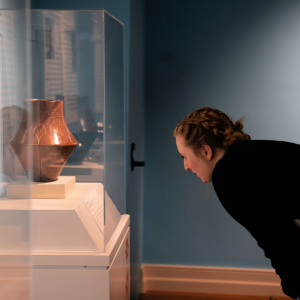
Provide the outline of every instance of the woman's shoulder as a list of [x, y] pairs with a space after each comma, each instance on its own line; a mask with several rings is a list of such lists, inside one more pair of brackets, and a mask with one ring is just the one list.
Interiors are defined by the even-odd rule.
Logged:
[[234, 149], [243, 149], [247, 148], [264, 147], [268, 148], [269, 147], [276, 147], [274, 148], [281, 147], [279, 148], [285, 147], [287, 148], [296, 147], [300, 148], [300, 144], [295, 143], [286, 141], [274, 140], [266, 140], [262, 139], [260, 140], [248, 140], [234, 146], [229, 149], [228, 152], [229, 152]]
[[[287, 201], [294, 198], [295, 190], [298, 190], [300, 176], [298, 172], [300, 168], [300, 145], [292, 142], [271, 140], [251, 140], [235, 146], [226, 152], [222, 158], [216, 164], [212, 176], [212, 183], [215, 191], [219, 199], [228, 212], [239, 222], [243, 224], [239, 217], [239, 212], [243, 210], [247, 216], [250, 210], [254, 201], [260, 208], [260, 212], [266, 212], [269, 207], [273, 207], [273, 211], [277, 211], [284, 210], [290, 202]], [[282, 200], [284, 201], [273, 201], [274, 199]]]
[[271, 156], [282, 151], [300, 151], [300, 144], [295, 143], [286, 141], [272, 140], [249, 140], [242, 143], [233, 146], [228, 150], [224, 156], [227, 158], [231, 158], [239, 154], [243, 155], [247, 154], [251, 156], [255, 155], [267, 154]]
[[217, 163], [214, 169], [212, 180], [216, 180], [220, 177], [224, 178], [224, 174], [236, 174], [245, 175], [260, 171], [263, 172], [270, 172], [274, 169], [278, 170], [281, 168], [288, 168], [287, 164], [281, 163], [284, 161], [288, 161], [293, 162], [293, 165], [300, 165], [300, 144], [286, 141], [270, 140], [250, 140], [231, 147]]

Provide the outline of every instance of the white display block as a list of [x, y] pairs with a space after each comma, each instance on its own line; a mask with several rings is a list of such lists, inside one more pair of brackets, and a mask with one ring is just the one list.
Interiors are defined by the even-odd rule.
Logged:
[[[0, 215], [2, 214], [8, 218], [6, 226], [0, 226], [0, 240], [5, 242], [0, 243], [0, 251], [25, 251], [31, 249], [38, 252], [61, 251], [104, 251], [104, 192], [102, 183], [76, 183], [75, 190], [70, 196], [65, 199], [33, 199], [29, 201], [28, 199], [4, 200], [0, 200]], [[24, 238], [24, 230], [28, 230], [28, 226], [25, 225], [15, 226], [18, 219], [28, 223], [29, 215], [29, 210], [32, 222], [31, 237], [31, 244]], [[29, 235], [26, 231], [25, 237]], [[8, 226], [11, 222], [12, 226]]]
[[76, 176], [59, 176], [57, 181], [49, 182], [33, 182], [29, 181], [26, 177], [24, 177], [17, 181], [13, 182], [9, 182], [7, 185], [7, 198], [10, 199], [65, 199], [75, 191], [75, 182]]

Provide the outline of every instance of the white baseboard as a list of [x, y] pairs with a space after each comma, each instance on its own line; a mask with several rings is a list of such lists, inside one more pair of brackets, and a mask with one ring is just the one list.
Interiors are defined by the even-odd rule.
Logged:
[[150, 291], [163, 292], [194, 293], [200, 293], [232, 295], [267, 296], [287, 297], [282, 291], [281, 282], [280, 278], [275, 272], [275, 270], [261, 269], [230, 268], [212, 267], [203, 267], [167, 265], [141, 264], [142, 272], [143, 294]]

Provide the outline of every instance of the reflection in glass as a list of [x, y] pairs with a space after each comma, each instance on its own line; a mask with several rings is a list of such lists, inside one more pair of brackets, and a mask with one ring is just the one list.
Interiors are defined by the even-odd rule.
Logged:
[[25, 198], [21, 206], [7, 199], [7, 185], [10, 183], [20, 179], [25, 174], [19, 160], [8, 143], [15, 133], [19, 126], [23, 109], [19, 106], [22, 100], [18, 96], [27, 97], [27, 85], [23, 79], [26, 72], [27, 41], [26, 28], [26, 13], [22, 11], [15, 12], [2, 10], [0, 14], [0, 144], [0, 153], [1, 157], [0, 162], [0, 250], [1, 257], [0, 264], [0, 299], [22, 300], [29, 299], [30, 241], [30, 220], [29, 216], [30, 200]]
[[1, 108], [0, 112], [2, 135], [2, 166], [3, 168], [1, 173], [6, 176], [4, 179], [2, 175], [2, 182], [5, 182], [10, 179], [14, 180], [18, 180], [23, 173], [24, 173], [24, 169], [21, 164], [19, 159], [13, 150], [9, 142], [15, 134], [20, 124], [21, 118], [24, 110], [20, 107], [16, 105], [12, 105], [10, 106], [6, 106]]

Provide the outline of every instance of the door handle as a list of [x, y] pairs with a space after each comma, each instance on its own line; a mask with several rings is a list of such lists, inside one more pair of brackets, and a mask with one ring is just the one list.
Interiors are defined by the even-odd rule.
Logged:
[[145, 162], [141, 161], [135, 161], [133, 157], [133, 152], [135, 149], [135, 143], [132, 143], [131, 146], [131, 170], [134, 170], [134, 167], [140, 167], [145, 166]]

